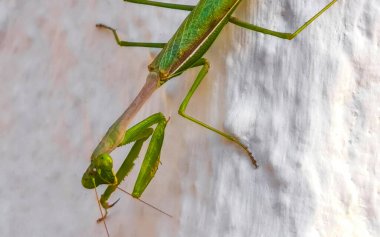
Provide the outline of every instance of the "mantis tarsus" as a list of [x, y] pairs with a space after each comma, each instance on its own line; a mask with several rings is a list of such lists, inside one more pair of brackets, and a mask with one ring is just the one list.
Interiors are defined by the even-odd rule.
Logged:
[[[191, 12], [172, 37], [167, 43], [128, 42], [120, 40], [115, 29], [102, 24], [96, 26], [112, 31], [117, 44], [121, 46], [135, 46], [140, 47], [163, 48], [148, 67], [149, 71], [145, 84], [131, 104], [109, 129], [94, 151], [91, 156], [91, 163], [82, 178], [82, 183], [85, 188], [92, 189], [102, 184], [109, 186], [101, 197], [99, 202], [106, 211], [114, 205], [106, 203], [110, 196], [128, 174], [133, 167], [134, 161], [138, 156], [145, 141], [151, 137], [148, 148], [146, 153], [132, 193], [133, 197], [140, 198], [147, 186], [154, 176], [160, 162], [160, 153], [163, 142], [165, 129], [168, 119], [161, 113], [154, 114], [136, 125], [128, 129], [130, 122], [154, 91], [170, 79], [180, 75], [188, 69], [201, 66], [201, 69], [188, 93], [180, 106], [178, 113], [185, 118], [217, 133], [241, 147], [247, 154], [253, 165], [257, 168], [257, 163], [249, 149], [237, 138], [210, 126], [186, 114], [186, 108], [192, 96], [208, 72], [209, 64], [203, 56], [212, 44], [225, 25], [229, 22], [244, 28], [281, 38], [289, 40], [294, 38], [324, 12], [334, 4], [337, 0], [332, 1], [293, 33], [284, 33], [267, 29], [242, 21], [232, 15], [242, 0], [200, 0], [196, 6], [167, 3], [143, 0], [123, 0], [128, 2], [180, 10]], [[117, 147], [134, 142], [128, 155], [115, 175], [113, 169], [113, 162], [110, 153]]]

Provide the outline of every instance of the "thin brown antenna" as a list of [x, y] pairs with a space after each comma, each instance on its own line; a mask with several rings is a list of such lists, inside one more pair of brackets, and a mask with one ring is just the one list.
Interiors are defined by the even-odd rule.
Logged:
[[98, 195], [97, 190], [98, 189], [94, 188], [96, 197], [96, 199], [99, 209], [99, 210], [101, 214], [101, 218], [96, 222], [99, 222], [99, 220], [102, 220], [104, 224], [105, 229], [107, 234], [107, 237], [111, 237], [110, 236], [107, 226], [105, 219], [105, 215], [103, 213], [99, 199]]
[[132, 194], [123, 189], [119, 187], [117, 187], [119, 190], [125, 193], [134, 198], [134, 199], [139, 201], [160, 212], [163, 214], [164, 214], [169, 217], [172, 218], [173, 216], [167, 213], [156, 207], [151, 204], [148, 203], [141, 199], [133, 197]]

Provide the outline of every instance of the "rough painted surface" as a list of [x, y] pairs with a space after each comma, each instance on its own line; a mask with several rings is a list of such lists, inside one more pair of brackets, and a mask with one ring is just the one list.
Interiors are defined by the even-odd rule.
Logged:
[[[254, 152], [260, 165], [259, 170], [253, 170], [248, 160], [238, 148], [176, 115], [178, 107], [197, 72], [197, 68], [165, 85], [142, 110], [136, 121], [158, 111], [171, 115], [163, 150], [162, 165], [142, 198], [172, 214], [174, 218], [170, 219], [120, 193], [115, 196], [123, 198], [111, 212], [108, 222], [111, 236], [359, 236], [380, 236], [380, 136], [380, 4], [378, 0], [340, 1], [305, 32], [291, 42], [250, 32], [231, 25], [224, 30], [207, 56], [212, 66], [209, 75], [189, 107], [189, 112], [199, 118], [242, 137]], [[100, 22], [117, 27], [130, 40], [167, 41], [186, 13], [124, 3], [120, 1], [30, 1], [2, 0], [0, 4], [0, 150], [2, 154], [0, 170], [0, 236], [105, 236], [103, 226], [95, 223], [98, 214], [94, 193], [81, 187], [80, 178], [89, 161], [90, 153], [107, 129], [120, 114], [142, 86], [153, 51], [145, 49], [121, 49], [115, 45], [109, 32], [97, 30], [93, 24]], [[321, 0], [306, 3], [300, 0], [262, 1], [247, 0], [239, 7], [238, 16], [265, 27], [287, 31], [293, 30], [327, 3]], [[125, 154], [126, 149], [112, 154], [118, 164]], [[125, 184], [130, 191], [137, 171]]]

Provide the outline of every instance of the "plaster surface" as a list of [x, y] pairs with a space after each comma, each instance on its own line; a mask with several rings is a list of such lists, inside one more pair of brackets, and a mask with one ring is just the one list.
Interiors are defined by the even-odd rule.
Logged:
[[[241, 150], [218, 136], [178, 116], [176, 111], [199, 70], [193, 69], [168, 83], [158, 90], [137, 116], [135, 122], [159, 111], [172, 118], [167, 127], [159, 170], [142, 198], [174, 216], [169, 218], [121, 193], [116, 193], [112, 200], [121, 199], [111, 211], [107, 222], [111, 236], [205, 236], [210, 237], [231, 236], [332, 237], [349, 236], [371, 237], [380, 236], [380, 65], [380, 2], [376, 0], [341, 0], [291, 42], [245, 30], [231, 24], [226, 27], [206, 56], [212, 65], [209, 74], [189, 106], [189, 114], [241, 138], [254, 153], [260, 166], [256, 171]], [[0, 236], [106, 236], [103, 225], [95, 223], [99, 213], [93, 192], [82, 188], [80, 179], [89, 162], [90, 154], [108, 128], [131, 101], [143, 84], [147, 73], [146, 67], [158, 51], [140, 48], [121, 48], [116, 45], [110, 32], [94, 28], [96, 23], [106, 23], [118, 29], [123, 39], [134, 41], [166, 42], [186, 16], [186, 12], [163, 9], [111, 0], [26, 1], [2, 0], [0, 4], [0, 142], [1, 161], [0, 170]], [[274, 0], [259, 1], [245, 0], [236, 12], [236, 16], [261, 26], [280, 31], [291, 32], [323, 7], [328, 1]], [[115, 151], [112, 155], [118, 167], [129, 147]], [[137, 174], [136, 168], [123, 186], [131, 190]], [[197, 1], [174, 1], [190, 4]]]

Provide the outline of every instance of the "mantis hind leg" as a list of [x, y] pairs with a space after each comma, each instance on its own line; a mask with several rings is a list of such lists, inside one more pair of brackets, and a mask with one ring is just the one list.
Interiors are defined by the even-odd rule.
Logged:
[[334, 4], [337, 0], [333, 0], [315, 15], [306, 22], [294, 32], [292, 33], [287, 33], [270, 30], [262, 27], [258, 26], [242, 21], [235, 17], [231, 17], [228, 22], [230, 22], [241, 27], [252, 30], [258, 32], [270, 35], [284, 39], [291, 40], [293, 39], [302, 31], [308, 26], [323, 13]]
[[119, 46], [124, 47], [140, 47], [157, 48], [161, 48], [165, 47], [166, 43], [157, 43], [141, 42], [137, 42], [121, 41], [115, 29], [106, 25], [102, 24], [96, 24], [96, 27], [100, 28], [104, 28], [109, 30], [112, 31], [113, 34], [116, 42]]
[[129, 2], [139, 4], [148, 5], [153, 6], [166, 8], [180, 10], [190, 11], [195, 7], [191, 5], [176, 4], [160, 2], [147, 0], [124, 0], [125, 2]]
[[209, 63], [206, 59], [202, 58], [195, 64], [191, 67], [203, 66], [202, 67], [193, 84], [191, 88], [182, 102], [178, 111], [179, 115], [212, 131], [216, 133], [233, 142], [238, 145], [246, 151], [252, 162], [255, 167], [258, 168], [257, 163], [252, 154], [249, 150], [247, 146], [242, 143], [239, 139], [231, 135], [210, 126], [186, 114], [186, 109], [189, 102], [194, 93], [206, 75], [208, 71], [209, 67]]

